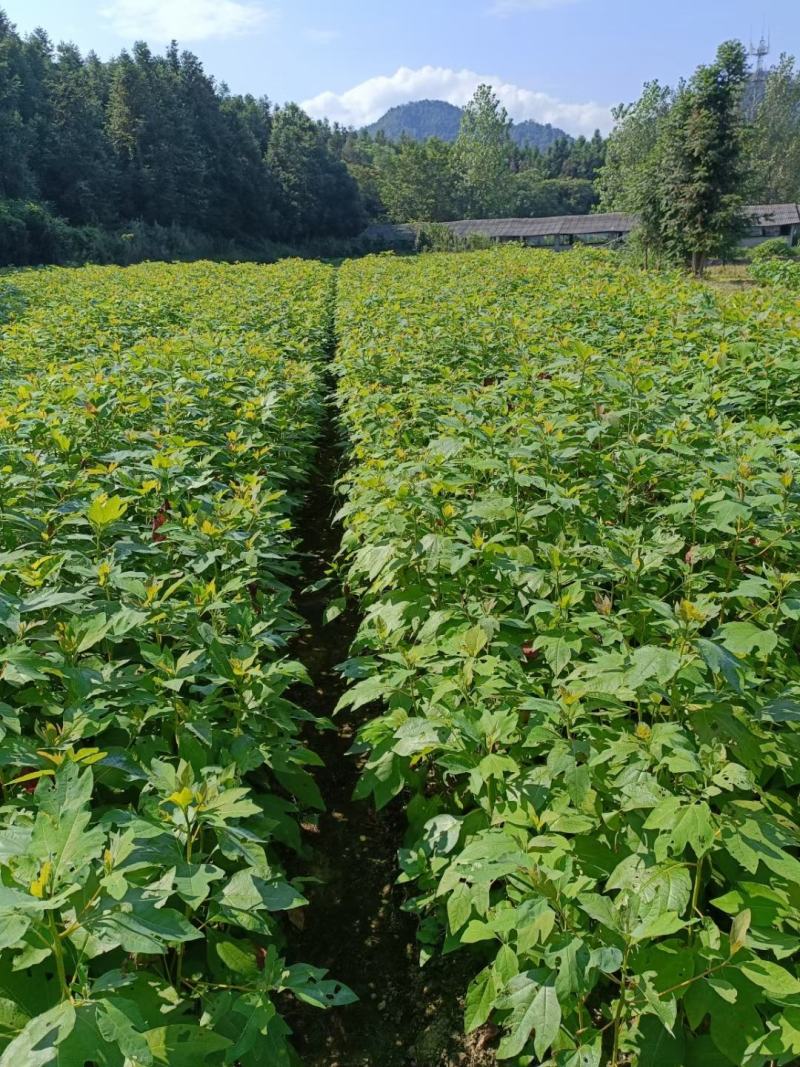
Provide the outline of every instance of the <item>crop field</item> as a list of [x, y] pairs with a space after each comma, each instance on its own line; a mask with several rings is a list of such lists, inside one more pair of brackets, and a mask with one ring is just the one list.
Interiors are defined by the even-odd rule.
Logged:
[[[508, 248], [456, 255], [378, 256], [333, 267], [291, 260], [271, 267], [200, 264], [19, 272], [0, 296], [0, 1067], [299, 1064], [343, 1067], [506, 1063], [563, 1067], [775, 1067], [800, 1062], [800, 654], [800, 308], [788, 274], [728, 295], [673, 274], [642, 274], [603, 252], [544, 253]], [[340, 971], [307, 935], [299, 960], [294, 950], [326, 888], [315, 872], [346, 862], [326, 841], [323, 734], [349, 737], [341, 763], [359, 810], [345, 830], [366, 840], [373, 810], [392, 812], [389, 880], [416, 939], [413, 968], [452, 958], [464, 1034], [425, 1056], [383, 1016], [384, 1052], [365, 1058], [334, 1044], [390, 975]], [[356, 619], [339, 697], [326, 692], [303, 653], [304, 501], [328, 492], [341, 547], [314, 588], [327, 608], [318, 641]], [[331, 1043], [315, 1050], [303, 1030], [314, 1008], [332, 1009]], [[353, 898], [333, 926], [341, 961], [354, 954]], [[336, 485], [321, 485], [319, 449], [335, 451]], [[425, 999], [409, 978], [408, 999]]]

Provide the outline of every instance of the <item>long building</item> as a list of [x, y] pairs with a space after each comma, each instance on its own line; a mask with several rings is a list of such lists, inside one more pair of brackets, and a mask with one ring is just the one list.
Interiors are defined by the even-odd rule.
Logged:
[[[461, 220], [443, 223], [456, 237], [467, 238], [476, 234], [495, 242], [521, 242], [529, 245], [563, 249], [577, 243], [606, 244], [623, 240], [637, 225], [637, 215], [625, 213], [598, 213], [594, 214], [557, 216], [540, 218], [516, 218]], [[781, 238], [791, 245], [796, 245], [800, 239], [800, 206], [795, 204], [750, 205], [744, 209], [750, 221], [750, 227], [740, 243], [748, 248], [770, 238]], [[409, 225], [378, 225], [366, 231], [371, 238], [408, 243], [414, 240], [414, 227]]]
[[[520, 241], [532, 245], [550, 245], [564, 247], [577, 243], [608, 243], [624, 239], [637, 226], [637, 215], [623, 213], [598, 213], [596, 214], [548, 217], [481, 220], [463, 220], [444, 224], [455, 234], [462, 237], [477, 234], [495, 241]], [[742, 245], [751, 246], [772, 238], [781, 237], [794, 246], [800, 237], [800, 206], [793, 204], [751, 205], [744, 209], [751, 226], [742, 240]]]

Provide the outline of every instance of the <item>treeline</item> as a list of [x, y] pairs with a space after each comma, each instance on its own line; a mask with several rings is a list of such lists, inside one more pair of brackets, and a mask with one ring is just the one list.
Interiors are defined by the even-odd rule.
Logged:
[[514, 143], [510, 118], [488, 86], [481, 86], [464, 111], [458, 138], [452, 143], [435, 137], [422, 141], [406, 138], [390, 142], [380, 133], [374, 138], [364, 132], [343, 131], [341, 155], [359, 183], [366, 209], [372, 218], [398, 222], [417, 221], [442, 222], [463, 218], [533, 216], [588, 213], [599, 199], [595, 183], [604, 162], [606, 142], [598, 130], [592, 138], [559, 139], [544, 151]]
[[509, 118], [484, 86], [466, 109], [459, 139], [452, 145], [440, 140], [391, 142], [384, 137], [312, 120], [297, 105], [276, 106], [266, 98], [234, 95], [205, 72], [197, 57], [174, 44], [158, 56], [143, 42], [107, 62], [70, 44], [54, 45], [43, 30], [23, 37], [0, 10], [0, 263], [109, 261], [225, 255], [260, 258], [283, 250], [355, 237], [372, 221], [440, 221], [493, 214], [539, 215], [588, 212], [597, 201], [595, 182], [606, 148], [602, 137], [559, 140], [544, 152], [512, 142]]
[[107, 63], [68, 44], [54, 46], [42, 30], [23, 38], [0, 11], [0, 260], [7, 263], [135, 258], [125, 246], [135, 245], [139, 256], [203, 252], [227, 245], [256, 249], [260, 241], [299, 243], [311, 239], [345, 237], [358, 233], [367, 222], [358, 185], [336, 149], [334, 130], [309, 118], [297, 106], [275, 107], [267, 99], [232, 95], [205, 73], [197, 57], [172, 45], [164, 55], [154, 55], [143, 42]]
[[143, 42], [107, 62], [70, 44], [54, 45], [42, 30], [23, 38], [0, 10], [0, 264], [98, 261], [132, 262], [144, 258], [274, 258], [288, 250], [341, 254], [359, 250], [358, 237], [370, 222], [442, 222], [464, 218], [582, 214], [599, 208], [639, 212], [646, 246], [669, 258], [686, 258], [689, 244], [702, 258], [719, 253], [734, 240], [742, 202], [800, 201], [800, 74], [789, 56], [768, 72], [749, 73], [746, 53], [738, 41], [723, 45], [716, 61], [673, 90], [651, 82], [638, 102], [617, 108], [611, 137], [559, 139], [544, 151], [514, 142], [511, 120], [489, 86], [481, 86], [463, 112], [457, 140], [395, 140], [310, 119], [297, 105], [276, 106], [264, 97], [234, 95], [205, 72], [197, 57], [173, 45], [157, 56]]

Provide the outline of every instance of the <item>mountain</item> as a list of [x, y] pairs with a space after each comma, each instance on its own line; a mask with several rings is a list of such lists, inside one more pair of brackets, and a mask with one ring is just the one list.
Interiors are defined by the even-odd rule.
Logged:
[[536, 147], [543, 151], [556, 141], [560, 139], [573, 140], [572, 136], [560, 129], [549, 124], [543, 124], [531, 119], [513, 124], [511, 131], [512, 139], [522, 147]]
[[372, 136], [382, 131], [389, 140], [399, 140], [404, 134], [414, 140], [423, 140], [434, 136], [446, 141], [454, 141], [458, 135], [462, 112], [460, 108], [443, 101], [431, 100], [420, 100], [390, 108], [380, 119], [365, 128]]
[[[393, 107], [374, 123], [364, 128], [373, 136], [381, 131], [389, 140], [397, 140], [404, 135], [416, 140], [423, 140], [434, 136], [449, 142], [454, 141], [458, 134], [462, 113], [462, 109], [443, 101], [433, 100], [421, 100]], [[543, 150], [560, 138], [573, 139], [561, 129], [529, 119], [512, 125], [511, 138], [522, 147], [537, 147]]]

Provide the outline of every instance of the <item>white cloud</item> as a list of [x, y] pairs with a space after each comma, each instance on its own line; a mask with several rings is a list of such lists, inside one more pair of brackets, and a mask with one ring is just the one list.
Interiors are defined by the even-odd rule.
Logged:
[[531, 11], [543, 11], [568, 6], [579, 2], [579, 0], [495, 0], [488, 13], [502, 16]]
[[262, 25], [272, 13], [259, 4], [234, 0], [113, 0], [110, 4], [100, 9], [100, 13], [110, 21], [115, 32], [122, 37], [160, 42], [167, 42], [173, 39], [183, 42], [240, 36]]
[[597, 128], [607, 132], [612, 124], [610, 108], [594, 102], [582, 103], [565, 102], [542, 92], [526, 89], [504, 81], [496, 76], [481, 74], [466, 69], [458, 70], [441, 67], [426, 66], [416, 69], [401, 67], [393, 75], [373, 77], [341, 93], [326, 91], [304, 102], [302, 106], [312, 117], [329, 119], [347, 125], [362, 126], [377, 120], [392, 106], [420, 99], [440, 99], [462, 107], [470, 99], [479, 84], [486, 83], [491, 85], [513, 119], [520, 121], [529, 118], [558, 126], [573, 134], [583, 133], [589, 135]]
[[309, 41], [315, 44], [324, 45], [330, 44], [338, 40], [342, 37], [342, 31], [335, 29], [310, 28], [305, 31], [305, 35]]

